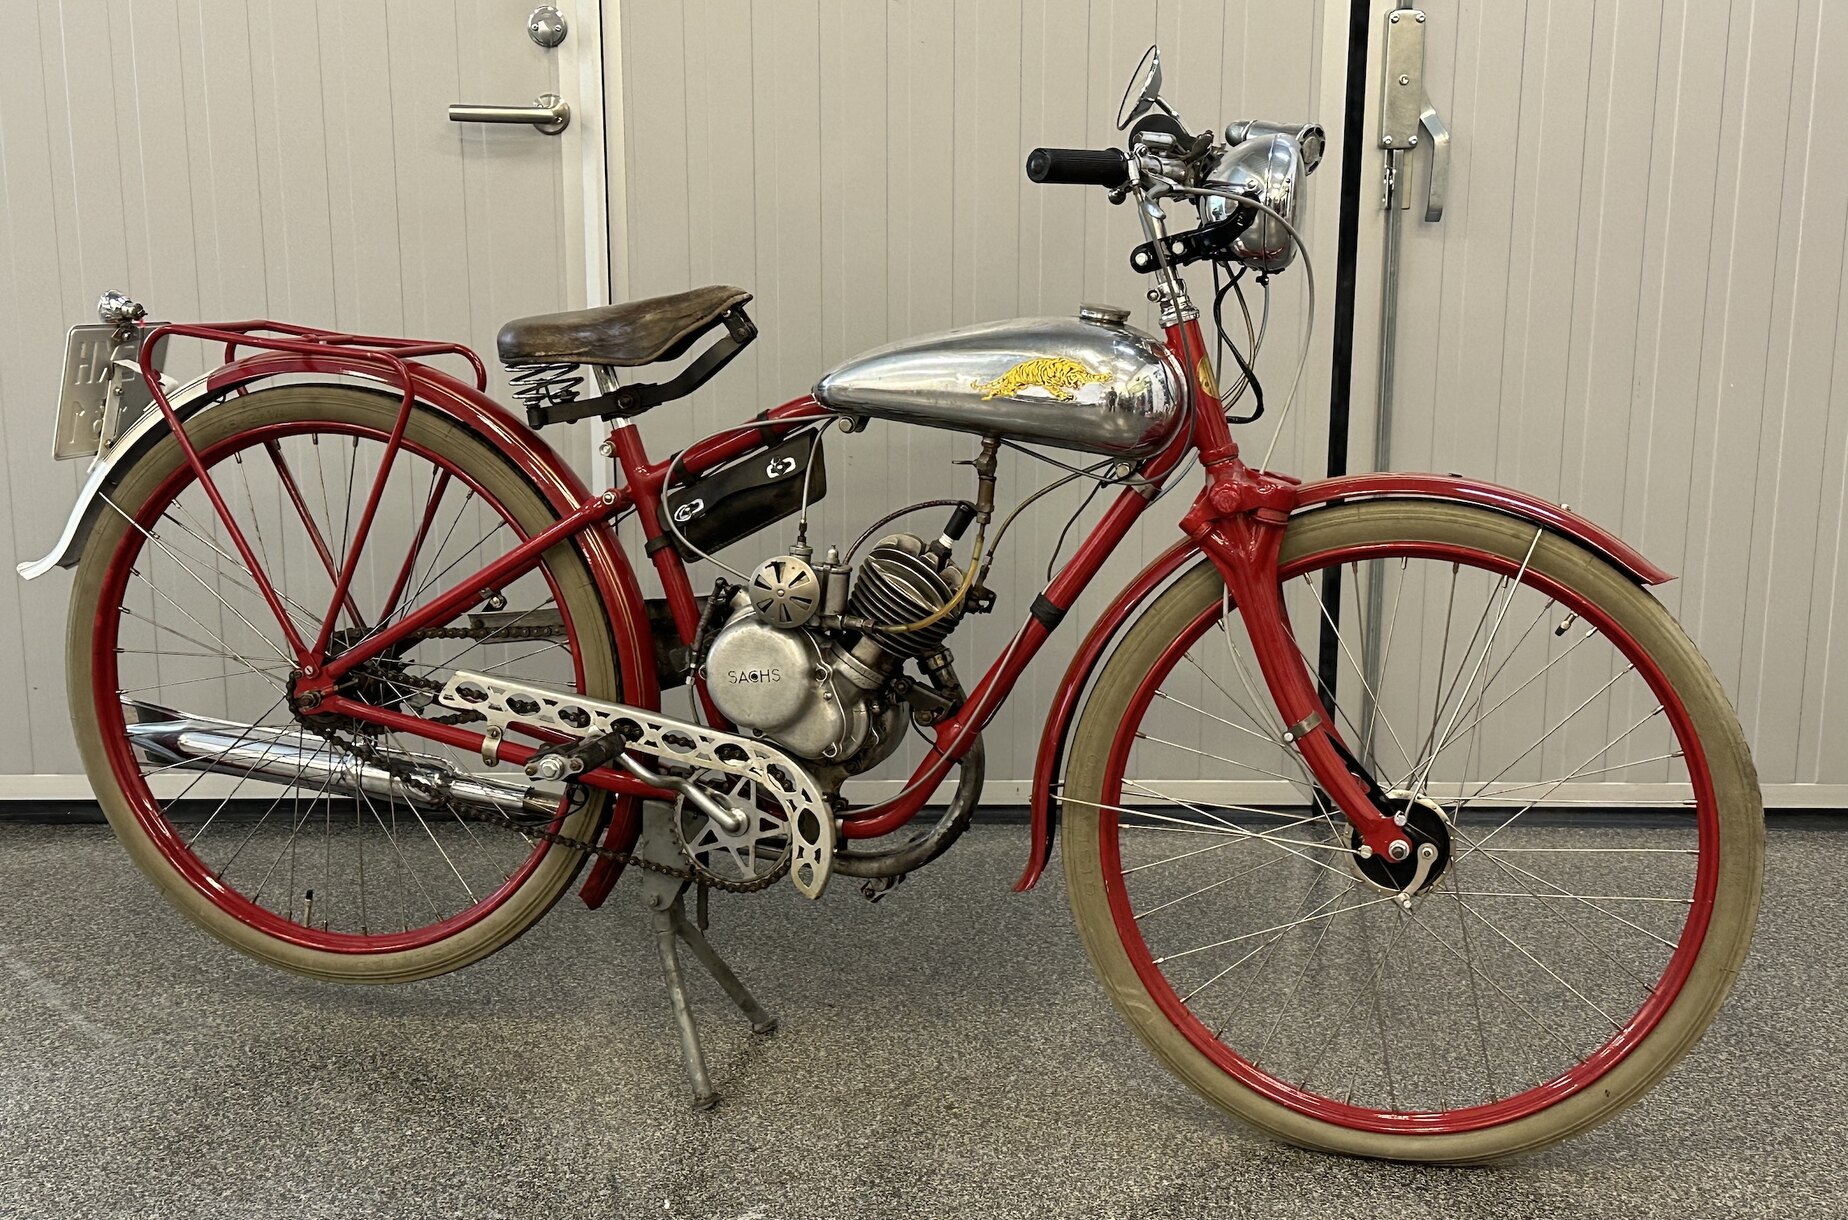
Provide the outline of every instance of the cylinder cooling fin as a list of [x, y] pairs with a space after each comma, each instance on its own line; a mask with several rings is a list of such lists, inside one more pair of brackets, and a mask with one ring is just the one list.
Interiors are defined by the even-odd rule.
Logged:
[[[903, 541], [887, 540], [873, 547], [863, 562], [851, 596], [849, 608], [854, 615], [873, 624], [903, 625], [922, 619], [948, 603], [953, 594], [949, 581], [920, 555], [903, 544], [918, 540], [906, 537]], [[952, 613], [930, 627], [914, 632], [880, 631], [876, 625], [863, 633], [893, 655], [917, 658], [939, 652], [961, 616]]]

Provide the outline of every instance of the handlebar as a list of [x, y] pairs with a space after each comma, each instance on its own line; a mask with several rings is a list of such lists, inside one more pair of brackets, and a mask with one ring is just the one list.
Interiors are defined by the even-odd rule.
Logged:
[[1028, 156], [1025, 167], [1027, 178], [1036, 183], [1092, 185], [1113, 188], [1125, 185], [1129, 179], [1126, 153], [1116, 149], [1083, 149], [1035, 148]]

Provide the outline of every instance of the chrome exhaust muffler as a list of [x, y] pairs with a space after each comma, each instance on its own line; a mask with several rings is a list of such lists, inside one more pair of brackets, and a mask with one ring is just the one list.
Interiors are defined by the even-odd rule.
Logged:
[[300, 727], [255, 726], [198, 715], [124, 698], [128, 738], [145, 759], [155, 766], [255, 778], [333, 795], [353, 793], [435, 809], [446, 802], [530, 818], [556, 814], [559, 799], [525, 787], [464, 774], [440, 759], [420, 754], [401, 755], [412, 771], [410, 783], [383, 768], [347, 754]]

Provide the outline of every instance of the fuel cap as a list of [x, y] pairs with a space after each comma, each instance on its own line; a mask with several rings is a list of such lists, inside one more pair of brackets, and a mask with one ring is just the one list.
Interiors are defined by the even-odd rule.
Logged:
[[1085, 303], [1080, 306], [1078, 316], [1081, 321], [1102, 326], [1122, 326], [1128, 322], [1131, 310], [1117, 306]]

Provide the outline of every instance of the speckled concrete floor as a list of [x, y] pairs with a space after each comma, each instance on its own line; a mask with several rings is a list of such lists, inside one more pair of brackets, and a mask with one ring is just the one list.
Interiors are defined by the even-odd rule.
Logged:
[[1766, 907], [1747, 975], [1704, 1044], [1654, 1095], [1600, 1131], [1527, 1160], [1488, 1170], [1436, 1170], [1334, 1160], [1275, 1145], [1232, 1124], [1165, 1075], [1118, 1020], [1083, 959], [1056, 879], [1030, 896], [1008, 894], [1025, 833], [989, 824], [878, 907], [846, 890], [813, 907], [782, 891], [715, 904], [715, 938], [784, 1023], [775, 1039], [752, 1040], [708, 982], [699, 983], [712, 1069], [727, 1101], [711, 1114], [690, 1113], [652, 951], [630, 890], [597, 914], [568, 899], [519, 944], [466, 972], [393, 990], [347, 989], [272, 973], [209, 941], [164, 905], [100, 827], [0, 825], [0, 1217], [713, 1217], [728, 1220], [846, 1216], [1033, 1216], [1543, 1217], [1848, 1216], [1848, 1077], [1847, 830], [1838, 822], [1773, 830]]

